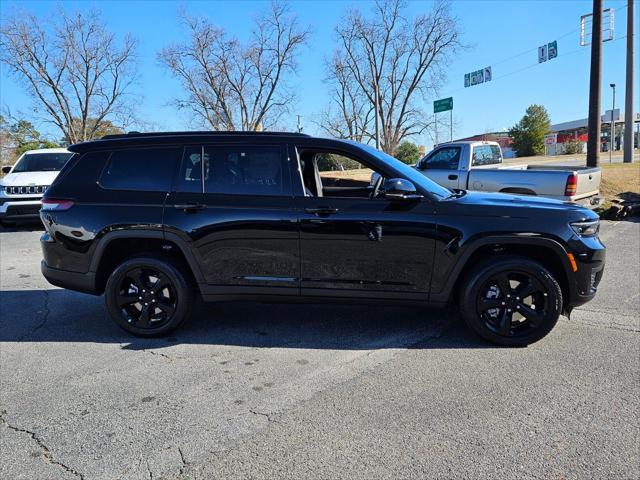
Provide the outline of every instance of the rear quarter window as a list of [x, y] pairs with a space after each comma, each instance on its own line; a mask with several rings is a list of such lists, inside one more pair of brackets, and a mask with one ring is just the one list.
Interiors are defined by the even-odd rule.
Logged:
[[496, 145], [481, 145], [479, 146], [474, 146], [473, 149], [472, 162], [472, 166], [482, 166], [487, 165], [498, 164], [502, 162], [502, 158], [501, 154], [500, 147]]
[[177, 147], [171, 148], [130, 149], [124, 150], [117, 150], [112, 152], [103, 170], [98, 183], [103, 189], [122, 190], [161, 191], [170, 191], [173, 176], [177, 169], [182, 149]]

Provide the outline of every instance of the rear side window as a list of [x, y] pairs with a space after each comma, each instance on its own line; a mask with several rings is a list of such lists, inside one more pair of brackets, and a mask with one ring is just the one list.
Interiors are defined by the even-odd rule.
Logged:
[[156, 148], [154, 149], [135, 149], [114, 151], [107, 162], [99, 181], [100, 186], [106, 189], [122, 190], [169, 191], [173, 176], [180, 159], [181, 148]]
[[[279, 146], [205, 146], [203, 163], [204, 171], [204, 193], [222, 194], [264, 195], [275, 196], [288, 194], [290, 189], [287, 180], [287, 167]], [[193, 164], [197, 164], [197, 155]]]
[[474, 146], [473, 151], [472, 162], [472, 166], [480, 166], [487, 165], [498, 164], [502, 162], [500, 147], [496, 145], [481, 145], [479, 146]]

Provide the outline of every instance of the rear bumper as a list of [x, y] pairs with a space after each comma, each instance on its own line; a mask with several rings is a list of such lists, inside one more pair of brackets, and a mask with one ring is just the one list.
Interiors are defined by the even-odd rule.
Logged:
[[95, 272], [79, 273], [62, 270], [49, 267], [44, 260], [41, 263], [41, 270], [43, 275], [52, 285], [71, 290], [97, 295], [96, 289]]

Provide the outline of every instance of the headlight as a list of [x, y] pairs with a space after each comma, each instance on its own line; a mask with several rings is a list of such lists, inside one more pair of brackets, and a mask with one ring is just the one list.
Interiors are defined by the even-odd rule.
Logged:
[[599, 230], [600, 222], [599, 220], [588, 220], [590, 221], [571, 222], [570, 225], [573, 231], [580, 236], [586, 237], [593, 236], [597, 234]]

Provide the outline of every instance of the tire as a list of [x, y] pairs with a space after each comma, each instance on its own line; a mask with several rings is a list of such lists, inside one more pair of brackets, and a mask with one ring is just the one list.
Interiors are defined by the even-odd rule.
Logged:
[[187, 274], [180, 268], [167, 259], [150, 257], [137, 257], [125, 260], [109, 276], [105, 290], [105, 299], [108, 312], [115, 323], [126, 331], [140, 337], [155, 337], [164, 335], [177, 328], [188, 318], [194, 295]]
[[506, 346], [525, 346], [544, 338], [555, 326], [562, 311], [563, 300], [560, 286], [551, 273], [539, 263], [523, 257], [494, 258], [477, 266], [467, 277], [463, 285], [460, 301], [461, 313], [468, 326], [484, 339], [496, 344]]

